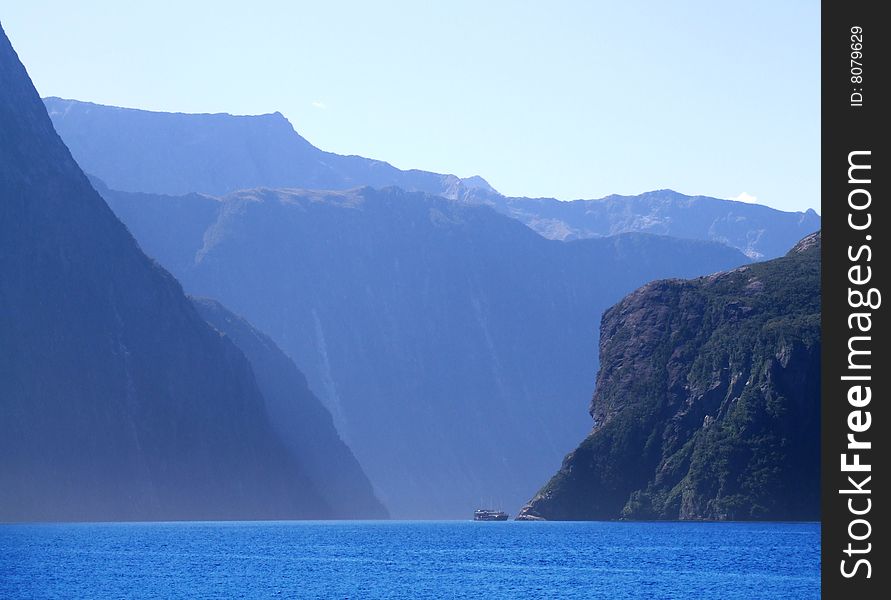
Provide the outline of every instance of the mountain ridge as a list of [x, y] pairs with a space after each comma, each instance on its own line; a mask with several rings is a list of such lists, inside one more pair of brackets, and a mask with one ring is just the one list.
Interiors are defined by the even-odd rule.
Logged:
[[198, 192], [219, 195], [260, 186], [275, 188], [346, 189], [363, 185], [385, 186], [398, 185], [406, 189], [459, 197], [471, 189], [495, 190], [479, 175], [466, 178], [414, 169], [401, 170], [384, 161], [353, 155], [342, 155], [318, 149], [299, 134], [281, 112], [258, 115], [231, 115], [227, 113], [176, 113], [117, 107], [47, 96], [43, 100], [56, 127], [84, 170], [100, 178], [112, 188], [124, 191], [157, 193], [174, 195]]
[[546, 238], [564, 240], [599, 237], [634, 231], [723, 242], [756, 260], [779, 257], [801, 237], [820, 228], [820, 217], [812, 211], [801, 213], [779, 211], [766, 206], [700, 196], [689, 196], [668, 190], [657, 190], [636, 195], [562, 201], [551, 198], [519, 198], [500, 195], [479, 175], [463, 178], [414, 169], [400, 170], [383, 161], [322, 151], [303, 138], [279, 112], [255, 115], [169, 113], [120, 108], [53, 97], [44, 99], [58, 130], [85, 171], [105, 181], [110, 188], [125, 191], [179, 195], [197, 192], [219, 195], [257, 187], [346, 190], [367, 185], [377, 188], [396, 186], [489, 206], [522, 222]]
[[549, 239], [567, 240], [606, 236], [633, 231], [653, 233], [691, 239], [709, 239], [737, 248], [752, 259], [761, 260], [782, 256], [798, 239], [820, 228], [820, 217], [811, 208], [804, 212], [785, 212], [767, 206], [699, 195], [691, 196], [669, 189], [660, 189], [629, 196], [615, 194], [595, 199], [582, 199], [563, 201], [552, 198], [509, 197], [474, 189], [464, 197], [465, 201], [489, 205], [502, 213], [517, 219]]

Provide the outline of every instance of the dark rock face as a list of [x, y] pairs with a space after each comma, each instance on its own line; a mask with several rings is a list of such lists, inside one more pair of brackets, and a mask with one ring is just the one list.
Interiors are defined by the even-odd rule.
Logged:
[[297, 460], [303, 472], [314, 482], [317, 490], [329, 507], [333, 518], [370, 519], [387, 518], [387, 512], [374, 495], [370, 483], [350, 450], [339, 437], [330, 414], [309, 389], [305, 377], [271, 339], [217, 302], [206, 298], [191, 299], [206, 321], [228, 337], [245, 355], [250, 363], [265, 401], [266, 411], [277, 434]]
[[786, 257], [691, 281], [655, 281], [635, 291], [605, 313], [601, 324], [601, 366], [591, 408], [595, 428], [576, 450], [567, 456], [560, 470], [523, 509], [519, 518], [562, 520], [613, 519], [727, 519], [818, 520], [820, 513], [819, 478], [820, 418], [820, 233], [805, 238]]
[[504, 214], [516, 218], [547, 238], [565, 240], [599, 237], [629, 232], [643, 232], [689, 239], [704, 239], [720, 242], [738, 249], [751, 258], [761, 260], [783, 256], [796, 241], [820, 228], [820, 217], [812, 209], [805, 212], [784, 212], [764, 206], [700, 196], [688, 196], [669, 190], [658, 190], [634, 196], [610, 196], [594, 200], [576, 200], [567, 202], [546, 198], [518, 198], [506, 197], [480, 189], [465, 195], [467, 201], [487, 204]]
[[33, 520], [233, 519], [327, 517], [333, 512], [270, 426], [254, 375], [242, 352], [203, 321], [171, 275], [148, 259], [79, 169], [55, 131], [42, 103], [4, 33], [0, 29], [0, 413], [0, 521]]
[[247, 190], [221, 198], [197, 195], [174, 197], [101, 191], [147, 252], [175, 273], [191, 293], [214, 297], [270, 335], [306, 374], [310, 387], [332, 412], [336, 425], [369, 476], [385, 505], [395, 517], [464, 518], [484, 499], [517, 509], [587, 429], [575, 398], [587, 394], [596, 365], [595, 335], [601, 311], [632, 289], [654, 278], [709, 273], [748, 262], [740, 252], [719, 244], [639, 234], [565, 242], [544, 239], [520, 223], [487, 208], [400, 190], [366, 188], [347, 192]]
[[254, 187], [327, 189], [341, 190], [366, 185], [377, 187], [394, 186], [457, 198], [474, 189], [495, 191], [479, 176], [463, 179], [454, 176], [415, 170], [402, 171], [385, 162], [356, 156], [344, 156], [320, 150], [296, 133], [285, 117], [279, 113], [254, 116], [166, 113], [114, 107], [48, 97], [44, 101], [56, 128], [80, 166], [87, 172], [100, 178], [112, 188], [125, 191], [176, 194], [196, 192], [222, 194]]

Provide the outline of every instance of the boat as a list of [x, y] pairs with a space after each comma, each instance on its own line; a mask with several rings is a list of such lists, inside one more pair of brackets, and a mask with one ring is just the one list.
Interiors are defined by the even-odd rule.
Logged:
[[508, 521], [509, 516], [506, 512], [487, 509], [477, 509], [474, 513], [473, 521]]

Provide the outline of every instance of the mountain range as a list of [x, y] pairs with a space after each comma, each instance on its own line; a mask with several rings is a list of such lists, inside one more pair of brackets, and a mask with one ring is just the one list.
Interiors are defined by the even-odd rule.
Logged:
[[742, 253], [723, 244], [635, 233], [566, 242], [545, 239], [519, 222], [486, 207], [394, 188], [343, 191], [249, 190], [218, 197], [195, 194], [177, 197], [118, 192], [98, 188], [147, 253], [173, 272], [190, 293], [214, 297], [264, 331], [302, 368], [313, 390], [332, 412], [338, 429], [357, 456], [387, 508], [398, 518], [461, 518], [482, 499], [490, 498], [516, 510], [588, 428], [577, 399], [585, 394], [597, 365], [594, 337], [601, 312], [632, 289], [655, 278], [709, 273], [750, 262]]
[[[557, 468], [564, 453], [591, 430], [579, 403], [599, 365], [595, 343], [602, 312], [641, 284], [669, 277], [695, 277], [744, 265], [783, 254], [801, 235], [820, 228], [817, 213], [786, 213], [764, 207], [661, 190], [636, 196], [570, 201], [503, 197], [483, 179], [399, 169], [382, 161], [321, 151], [300, 136], [280, 113], [255, 116], [161, 113], [52, 98], [40, 99], [4, 35], [0, 45], [0, 397], [6, 418], [0, 425], [0, 520], [337, 518], [449, 518], [463, 518], [484, 499], [514, 510]], [[618, 512], [572, 509], [573, 487], [550, 486], [523, 510], [524, 518], [673, 517], [675, 492], [637, 477]], [[780, 512], [705, 492], [676, 514], [682, 518], [755, 518]], [[697, 305], [707, 317], [691, 349], [720, 321], [707, 301]], [[616, 367], [601, 339], [602, 377]], [[602, 323], [603, 331], [624, 330], [610, 310]], [[668, 432], [660, 411], [645, 426]], [[570, 489], [555, 511], [543, 500]], [[723, 451], [742, 437], [707, 442]], [[640, 425], [616, 415], [622, 426], [638, 434]], [[595, 435], [609, 420], [596, 411]], [[631, 377], [621, 385], [645, 385]]]
[[397, 186], [409, 191], [421, 191], [474, 204], [483, 204], [520, 221], [548, 239], [569, 240], [638, 232], [721, 242], [739, 250], [751, 258], [761, 260], [781, 256], [801, 238], [820, 228], [820, 218], [813, 210], [786, 213], [766, 206], [700, 196], [688, 196], [666, 189], [630, 196], [612, 196], [591, 200], [560, 201], [552, 198], [519, 198], [502, 196], [479, 176], [464, 178], [416, 170], [401, 171], [382, 161], [355, 156], [344, 156], [320, 150], [301, 137], [281, 113], [252, 116], [168, 113], [114, 107], [52, 97], [44, 100], [54, 125], [82, 168], [116, 190], [171, 195], [195, 193], [218, 195], [255, 187], [344, 190], [365, 186], [378, 188]]
[[633, 519], [752, 520], [818, 520], [820, 516], [820, 254], [821, 238], [818, 232], [803, 239], [786, 257], [688, 281], [655, 281], [642, 287], [605, 312], [601, 323], [600, 352], [601, 365], [590, 410], [594, 429], [566, 459], [560, 469], [521, 511], [520, 519], [576, 520]]
[[689, 196], [667, 189], [648, 192], [633, 196], [613, 195], [593, 200], [560, 201], [552, 198], [522, 198], [506, 197], [487, 190], [477, 189], [464, 196], [467, 201], [487, 204], [502, 213], [517, 219], [547, 238], [565, 240], [606, 236], [635, 231], [692, 239], [704, 239], [720, 242], [739, 250], [754, 260], [763, 260], [782, 256], [801, 238], [820, 228], [820, 217], [811, 208], [805, 212], [785, 212], [761, 205], [701, 196]]
[[[341, 518], [355, 514], [385, 514], [358, 467], [330, 479], [316, 462], [333, 452], [331, 468], [351, 462], [323, 408], [284, 361], [257, 372], [231, 338], [207, 323], [170, 274], [146, 256], [86, 178], [55, 131], [44, 106], [4, 32], [0, 28], [0, 410], [0, 521], [43, 520], [127, 520]], [[316, 429], [312, 452], [296, 451], [294, 441], [277, 433], [282, 426], [296, 432]], [[352, 506], [336, 505], [327, 499], [351, 477]], [[266, 398], [260, 388], [273, 386], [280, 376], [280, 389]], [[271, 415], [291, 422], [271, 423]]]
[[[280, 114], [247, 117], [158, 113], [51, 98], [44, 99], [55, 125], [106, 200], [148, 253], [173, 272], [190, 293], [216, 298], [266, 332], [302, 370], [393, 515], [406, 518], [461, 518], [468, 508], [489, 497], [513, 510], [551, 473], [588, 427], [577, 405], [598, 365], [595, 340], [601, 312], [628, 292], [654, 278], [696, 276], [785, 253], [798, 239], [820, 227], [817, 213], [787, 213], [766, 207], [663, 190], [634, 196], [568, 202], [504, 197], [481, 180], [395, 169], [377, 160], [328, 154], [308, 144]], [[222, 193], [247, 184], [256, 188]]]

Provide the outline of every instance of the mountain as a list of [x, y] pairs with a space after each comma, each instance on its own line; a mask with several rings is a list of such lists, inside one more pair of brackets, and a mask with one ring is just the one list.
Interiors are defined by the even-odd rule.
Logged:
[[356, 156], [345, 156], [319, 150], [298, 134], [287, 119], [280, 113], [251, 116], [169, 113], [122, 108], [51, 97], [44, 100], [55, 127], [82, 169], [106, 182], [111, 188], [125, 191], [176, 194], [199, 192], [219, 195], [242, 189], [258, 187], [331, 189], [338, 190], [367, 185], [378, 187], [394, 186], [457, 198], [472, 189], [495, 192], [480, 176], [462, 179], [455, 176], [416, 170], [400, 170], [385, 162]]
[[116, 190], [179, 195], [197, 192], [218, 195], [256, 187], [344, 190], [365, 186], [379, 188], [395, 186], [491, 206], [497, 211], [519, 220], [548, 239], [570, 240], [638, 232], [720, 242], [738, 249], [751, 258], [760, 260], [782, 256], [798, 239], [820, 228], [820, 217], [814, 212], [784, 212], [764, 206], [700, 196], [687, 196], [665, 189], [632, 196], [611, 196], [594, 200], [559, 201], [551, 198], [518, 198], [501, 196], [481, 176], [462, 178], [416, 170], [402, 171], [382, 161], [323, 152], [301, 137], [280, 113], [255, 116], [167, 113], [113, 107], [57, 98], [44, 99], [55, 127], [82, 168]]
[[606, 311], [601, 322], [600, 369], [591, 408], [595, 428], [567, 458], [558, 472], [524, 508], [518, 518], [558, 520], [618, 519], [819, 520], [820, 511], [820, 233], [804, 238], [786, 257], [690, 281], [667, 280], [649, 283]]
[[749, 262], [741, 253], [721, 244], [640, 234], [564, 242], [549, 240], [490, 208], [392, 188], [333, 192], [257, 189], [217, 197], [195, 194], [177, 197], [116, 192], [105, 188], [99, 190], [148, 253], [172, 271], [191, 293], [216, 298], [268, 334], [305, 373], [310, 387], [330, 410], [340, 431], [394, 518], [465, 518], [484, 498], [516, 510], [587, 430], [576, 399], [587, 392], [596, 367], [595, 336], [600, 313], [628, 292], [654, 278], [710, 273]]
[[385, 519], [388, 513], [374, 496], [370, 483], [350, 450], [339, 437], [330, 414], [309, 389], [306, 378], [270, 338], [214, 300], [205, 298], [192, 298], [193, 303], [203, 318], [215, 328], [226, 335], [248, 358], [265, 401], [266, 411], [279, 438], [283, 440], [303, 470], [315, 484], [318, 491], [336, 517], [358, 519]]
[[243, 353], [201, 318], [174, 277], [147, 257], [91, 185], [55, 131], [44, 106], [4, 32], [0, 28], [0, 411], [0, 521], [41, 520], [126, 520], [328, 518], [337, 514], [323, 497], [317, 485], [275, 433], [254, 374]]
[[550, 198], [525, 198], [507, 197], [482, 189], [476, 189], [463, 196], [467, 201], [489, 205], [498, 211], [519, 220], [549, 239], [567, 240], [606, 236], [629, 232], [643, 232], [685, 238], [717, 241], [738, 249], [753, 259], [761, 260], [782, 256], [800, 239], [820, 228], [820, 217], [811, 209], [805, 212], [784, 212], [765, 206], [701, 196], [687, 196], [671, 190], [657, 190], [634, 196], [613, 195], [594, 200], [561, 201]]

